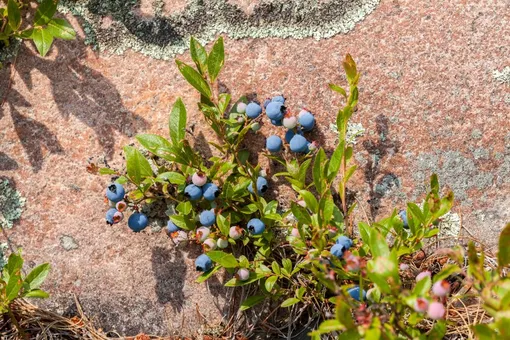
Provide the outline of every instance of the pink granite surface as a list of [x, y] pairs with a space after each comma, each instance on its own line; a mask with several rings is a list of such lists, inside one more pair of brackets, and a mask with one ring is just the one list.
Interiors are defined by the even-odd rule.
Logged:
[[[182, 97], [189, 110], [189, 122], [196, 124], [197, 145], [204, 148], [211, 135], [195, 106], [198, 96], [181, 78], [173, 62], [155, 60], [130, 51], [122, 55], [96, 54], [83, 44], [83, 34], [77, 20], [72, 19], [73, 26], [80, 32], [80, 39], [73, 42], [58, 42], [45, 59], [38, 57], [30, 44], [23, 48], [18, 59], [13, 87], [0, 114], [0, 175], [11, 179], [28, 202], [20, 223], [7, 232], [13, 245], [23, 247], [25, 256], [32, 264], [48, 261], [54, 267], [45, 288], [53, 294], [47, 304], [63, 312], [69, 309], [72, 293], [80, 298], [86, 311], [103, 326], [121, 333], [198, 334], [204, 322], [197, 310], [208, 318], [209, 327], [219, 324], [226, 294], [217, 280], [209, 286], [195, 284], [194, 259], [200, 251], [199, 246], [176, 250], [163, 233], [130, 233], [125, 225], [105, 226], [102, 193], [109, 178], [90, 175], [85, 170], [89, 158], [107, 158], [112, 165], [121, 165], [121, 146], [133, 142], [137, 132], [167, 134], [167, 115], [175, 98]], [[492, 72], [510, 65], [510, 9], [507, 1], [441, 1], [383, 0], [375, 11], [349, 33], [324, 40], [262, 39], [226, 40], [227, 62], [220, 79], [235, 97], [256, 92], [260, 99], [284, 92], [290, 107], [297, 111], [303, 105], [316, 113], [319, 129], [313, 135], [327, 149], [334, 147], [335, 135], [328, 127], [334, 120], [339, 101], [326, 86], [329, 81], [343, 83], [339, 63], [346, 52], [354, 55], [362, 74], [359, 110], [352, 119], [371, 131], [356, 146], [360, 168], [353, 185], [363, 203], [370, 199], [380, 207], [371, 211], [379, 218], [394, 206], [402, 207], [406, 199], [421, 199], [425, 180], [434, 171], [438, 171], [441, 180], [455, 190], [459, 199], [455, 209], [462, 212], [463, 223], [472, 233], [490, 245], [495, 243], [497, 233], [510, 218], [510, 85], [496, 81]], [[265, 135], [281, 131], [266, 123], [259, 135], [251, 137], [250, 144], [254, 149], [263, 147]], [[286, 200], [292, 198], [286, 188], [274, 190], [273, 196]], [[4, 70], [0, 72], [0, 92], [4, 92], [9, 72]], [[391, 190], [375, 190], [385, 177]], [[375, 154], [381, 158], [378, 164], [370, 163]]]

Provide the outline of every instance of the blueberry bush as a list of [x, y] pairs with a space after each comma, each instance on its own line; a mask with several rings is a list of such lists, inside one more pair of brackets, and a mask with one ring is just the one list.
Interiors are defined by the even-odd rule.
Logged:
[[37, 8], [30, 23], [24, 22], [25, 12], [30, 12], [32, 1], [7, 0], [5, 5], [0, 5], [0, 48], [3, 46], [7, 47], [11, 43], [12, 39], [25, 39], [32, 40], [41, 56], [45, 56], [48, 52], [55, 38], [70, 40], [74, 39], [76, 34], [74, 30], [66, 20], [61, 18], [54, 18], [57, 8], [58, 0], [43, 0], [37, 3]]
[[[484, 262], [471, 245], [469, 249], [470, 272], [464, 272], [464, 251], [462, 247], [452, 248], [446, 263], [433, 272], [421, 270], [412, 263], [413, 256], [420, 253], [428, 239], [438, 236], [440, 219], [453, 207], [453, 193], [441, 191], [437, 176], [431, 175], [429, 191], [422, 204], [408, 203], [406, 208], [374, 223], [355, 222], [353, 214], [356, 204], [347, 194], [348, 183], [357, 168], [353, 163], [353, 137], [348, 135], [348, 122], [356, 111], [360, 74], [352, 57], [348, 54], [342, 62], [347, 81], [347, 89], [333, 83], [328, 86], [343, 99], [344, 105], [337, 111], [336, 124], [339, 136], [338, 144], [330, 154], [309, 139], [309, 133], [317, 126], [313, 113], [304, 107], [297, 116], [291, 114], [282, 95], [260, 102], [248, 101], [246, 96], [233, 101], [230, 94], [218, 92], [217, 80], [225, 60], [223, 40], [219, 37], [209, 52], [192, 37], [190, 50], [194, 66], [175, 60], [180, 73], [200, 94], [199, 109], [219, 140], [209, 142], [218, 152], [205, 161], [187, 138], [187, 111], [181, 99], [176, 100], [169, 117], [169, 138], [151, 134], [140, 134], [136, 138], [142, 148], [125, 146], [126, 172], [89, 165], [90, 172], [113, 176], [113, 182], [107, 186], [105, 199], [110, 207], [106, 214], [106, 222], [112, 225], [122, 221], [124, 212], [132, 211], [127, 224], [135, 232], [141, 232], [150, 222], [144, 207], [161, 207], [168, 215], [167, 232], [173, 242], [199, 242], [204, 252], [196, 260], [197, 282], [204, 282], [221, 270], [228, 276], [225, 287], [243, 287], [234, 322], [240, 322], [246, 313], [256, 310], [245, 332], [250, 333], [257, 322], [264, 325], [266, 332], [285, 337], [307, 330], [313, 338], [334, 337], [341, 339], [441, 339], [447, 332], [447, 310], [454, 280], [470, 280], [495, 318], [494, 323], [475, 326], [474, 331], [492, 340], [507, 331], [501, 326], [507, 321], [510, 290], [502, 268], [510, 263], [508, 250], [502, 249], [499, 270], [483, 273]], [[245, 137], [259, 130], [264, 121], [286, 130], [284, 140], [275, 135], [266, 137], [265, 156], [281, 165], [282, 171], [270, 177], [259, 164], [251, 164], [249, 151], [242, 147]], [[283, 177], [299, 198], [285, 210], [277, 200], [267, 200], [266, 194], [277, 177]], [[501, 242], [508, 245], [510, 228], [506, 226]], [[276, 315], [278, 320], [270, 326], [266, 321]]]

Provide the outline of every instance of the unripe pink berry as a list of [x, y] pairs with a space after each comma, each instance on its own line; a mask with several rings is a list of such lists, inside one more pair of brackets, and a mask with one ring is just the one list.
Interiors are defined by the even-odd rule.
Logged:
[[293, 228], [291, 232], [291, 235], [295, 237], [300, 237], [299, 230], [297, 228]]
[[202, 172], [196, 172], [192, 177], [192, 181], [196, 186], [200, 186], [200, 187], [206, 184], [207, 182], [207, 176]]
[[210, 229], [206, 227], [201, 227], [196, 230], [196, 237], [199, 242], [204, 242], [208, 237], [210, 233]]
[[247, 281], [250, 275], [250, 274], [249, 270], [245, 268], [242, 268], [238, 270], [235, 276], [238, 280], [243, 281]]
[[237, 112], [240, 113], [244, 113], [246, 110], [247, 104], [246, 104], [243, 102], [239, 102], [237, 105]]
[[113, 215], [113, 221], [115, 224], [120, 222], [120, 220], [121, 222], [124, 216], [122, 212], [118, 211]]
[[318, 143], [314, 141], [312, 142], [308, 145], [308, 147], [309, 151], [313, 151], [317, 149], [318, 145]]
[[229, 231], [229, 235], [232, 239], [236, 240], [240, 238], [242, 235], [243, 229], [237, 226], [233, 226], [235, 227], [231, 227]]
[[409, 265], [405, 263], [401, 263], [399, 266], [400, 270], [403, 271], [407, 271], [409, 269]]
[[204, 251], [208, 251], [216, 249], [216, 247], [217, 245], [215, 240], [211, 238], [209, 238], [204, 241], [203, 246]]
[[423, 279], [428, 276], [429, 277], [431, 277], [431, 272], [429, 271], [424, 271], [420, 273], [416, 276], [416, 282], [417, 282]]
[[450, 290], [450, 285], [447, 281], [443, 280], [436, 282], [432, 287], [432, 291], [436, 296], [441, 297], [446, 296], [449, 294]]
[[288, 129], [292, 129], [296, 127], [297, 125], [298, 120], [297, 119], [295, 116], [292, 116], [288, 117], [284, 117], [283, 120], [283, 126], [287, 128]]
[[354, 255], [351, 252], [347, 251], [343, 254], [345, 261], [346, 259], [346, 263], [345, 270], [355, 272], [359, 271], [360, 267], [360, 258]]
[[429, 304], [427, 312], [429, 318], [433, 319], [434, 320], [438, 320], [443, 318], [445, 314], [445, 309], [442, 303], [438, 302], [433, 302]]
[[306, 204], [304, 200], [300, 200], [296, 202], [298, 203], [297, 204], [305, 208], [306, 208]]
[[423, 313], [427, 311], [428, 309], [429, 304], [428, 300], [424, 299], [425, 298], [418, 297], [415, 302], [414, 306], [414, 310], [417, 312]]
[[115, 206], [118, 211], [121, 212], [125, 211], [127, 207], [127, 206], [126, 202], [122, 201], [118, 201], [120, 202], [117, 202]]

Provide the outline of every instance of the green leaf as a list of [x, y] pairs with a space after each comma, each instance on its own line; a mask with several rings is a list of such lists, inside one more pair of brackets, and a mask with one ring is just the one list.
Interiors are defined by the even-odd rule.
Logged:
[[184, 215], [188, 215], [191, 213], [192, 209], [192, 205], [190, 201], [186, 201], [184, 202], [180, 202], [176, 207], [176, 211], [177, 211]]
[[300, 300], [294, 297], [293, 298], [289, 298], [282, 302], [281, 307], [285, 308], [286, 307], [290, 307], [299, 302], [300, 302]]
[[331, 182], [336, 176], [340, 168], [342, 161], [344, 153], [344, 149], [345, 141], [340, 141], [339, 145], [336, 148], [331, 157], [328, 167], [328, 181]]
[[340, 321], [344, 327], [345, 326], [348, 329], [354, 328], [355, 324], [353, 320], [351, 311], [349, 305], [339, 296], [336, 300], [335, 313], [336, 319]]
[[35, 289], [30, 291], [29, 291], [24, 294], [23, 293], [23, 297], [28, 298], [48, 298], [49, 296], [50, 295], [46, 292], [40, 289]]
[[320, 148], [315, 158], [313, 168], [313, 178], [314, 184], [319, 195], [321, 195], [323, 191], [323, 184], [324, 164], [326, 161], [326, 156], [324, 151], [323, 148]]
[[53, 41], [53, 37], [47, 29], [39, 28], [34, 30], [32, 34], [32, 38], [40, 55], [43, 57], [47, 54], [50, 48]]
[[337, 320], [326, 320], [322, 322], [319, 327], [319, 331], [322, 333], [327, 333], [336, 331], [340, 331], [344, 329], [345, 327]]
[[317, 213], [318, 211], [318, 204], [317, 200], [314, 195], [310, 192], [306, 190], [300, 190], [299, 193], [303, 198], [306, 204], [307, 208], [309, 208], [312, 212]]
[[415, 295], [419, 297], [425, 296], [427, 292], [429, 292], [430, 289], [432, 284], [430, 276], [426, 276], [417, 282], [412, 292]]
[[219, 266], [215, 266], [210, 270], [201, 274], [195, 281], [197, 283], [203, 283], [215, 273], [222, 268]]
[[477, 339], [482, 340], [496, 340], [498, 337], [495, 331], [490, 328], [487, 324], [478, 324], [473, 326], [472, 327], [472, 328], [477, 337]]
[[328, 85], [330, 89], [339, 93], [346, 98], [347, 98], [347, 94], [345, 90], [341, 87], [332, 83], [329, 83]]
[[133, 147], [129, 146], [125, 146], [124, 150], [126, 158], [127, 173], [130, 178], [135, 184], [139, 184], [147, 177], [152, 177], [153, 173], [149, 163], [139, 150]]
[[99, 174], [102, 175], [112, 175], [117, 174], [117, 171], [116, 171], [112, 169], [103, 167], [99, 169]]
[[204, 74], [207, 69], [207, 53], [204, 47], [193, 37], [191, 37], [190, 40], [190, 52], [192, 59], [197, 67], [201, 74]]
[[154, 134], [140, 134], [135, 137], [141, 145], [152, 153], [156, 155], [163, 155], [162, 150], [167, 153], [171, 151], [172, 146], [170, 142], [164, 138], [158, 135]]
[[5, 295], [9, 302], [10, 301], [11, 301], [18, 297], [19, 292], [22, 287], [22, 282], [20, 272], [18, 271], [19, 272], [10, 275], [6, 285], [5, 288]]
[[33, 269], [26, 277], [24, 281], [25, 284], [28, 285], [29, 289], [32, 290], [39, 288], [40, 286], [44, 281], [49, 273], [50, 269], [50, 264], [46, 263], [38, 266]]
[[40, 5], [39, 5], [35, 14], [34, 22], [34, 26], [41, 26], [47, 24], [53, 17], [56, 11], [58, 1], [54, 0], [43, 0]]
[[293, 214], [299, 222], [304, 224], [311, 225], [312, 223], [311, 218], [307, 210], [294, 202], [292, 202], [291, 205], [291, 210]]
[[12, 31], [17, 31], [21, 24], [21, 15], [20, 10], [18, 6], [18, 3], [14, 0], [8, 0], [7, 9], [9, 26], [11, 27]]
[[217, 217], [216, 223], [218, 226], [218, 227], [223, 235], [227, 236], [229, 235], [230, 225], [230, 219], [225, 217], [223, 214], [218, 214]]
[[23, 265], [24, 260], [23, 259], [20, 253], [19, 253], [14, 252], [9, 255], [8, 261], [3, 270], [3, 275], [6, 280], [8, 280], [7, 276], [13, 275], [20, 271]]
[[428, 336], [429, 339], [443, 339], [447, 329], [446, 328], [446, 323], [444, 320], [440, 320], [435, 323], [433, 328], [429, 331]]
[[47, 26], [47, 31], [56, 38], [67, 40], [72, 40], [76, 38], [76, 33], [73, 28], [65, 19], [55, 18], [50, 21]]
[[177, 215], [173, 215], [169, 217], [175, 225], [181, 229], [187, 230], [191, 230], [195, 228], [195, 223], [192, 219], [191, 221], [187, 216]]
[[275, 274], [279, 275], [281, 274], [281, 270], [279, 264], [275, 261], [273, 261], [271, 265], [272, 269]]
[[207, 254], [213, 262], [215, 262], [221, 265], [222, 267], [227, 268], [235, 268], [239, 266], [238, 262], [235, 257], [231, 254], [226, 253], [222, 251], [211, 251], [207, 253]]
[[240, 281], [235, 278], [232, 279], [225, 283], [224, 287], [229, 287], [244, 286], [252, 283], [259, 280], [264, 277], [265, 277], [265, 274], [261, 273], [250, 272], [250, 276], [248, 280], [244, 281]]
[[213, 46], [213, 47], [207, 59], [207, 63], [209, 75], [212, 83], [214, 82], [222, 68], [224, 63], [224, 48], [223, 37], [220, 36]]
[[371, 252], [374, 258], [379, 257], [381, 257], [388, 258], [390, 254], [390, 251], [386, 240], [377, 229], [373, 228], [371, 229], [370, 230], [370, 237], [369, 244]]
[[190, 66], [176, 59], [176, 63], [180, 72], [187, 81], [192, 86], [203, 95], [207, 98], [211, 98], [212, 94], [211, 90], [208, 84], [202, 76], [194, 69]]
[[162, 173], [157, 176], [156, 181], [162, 182], [163, 181], [167, 181], [173, 184], [180, 185], [182, 185], [186, 183], [186, 177], [183, 175], [179, 173], [175, 172], [164, 172], [166, 173]]
[[271, 276], [267, 278], [265, 283], [265, 287], [267, 291], [267, 292], [271, 293], [275, 284], [278, 279], [278, 277], [276, 276]]
[[178, 98], [174, 104], [169, 118], [169, 131], [171, 139], [174, 145], [177, 145], [181, 140], [185, 139], [186, 128], [187, 118], [187, 114], [185, 106], [181, 98]]
[[463, 271], [457, 265], [449, 264], [450, 265], [446, 265], [444, 269], [443, 269], [438, 273], [434, 275], [433, 281], [434, 283], [447, 278], [452, 275], [453, 275], [457, 273], [461, 273]]
[[499, 268], [502, 268], [509, 265], [510, 263], [510, 223], [508, 223], [504, 229], [502, 231], [500, 235], [499, 241], [498, 260], [498, 264]]
[[242, 311], [246, 310], [258, 304], [264, 300], [265, 298], [265, 296], [261, 295], [255, 295], [249, 297], [241, 303], [240, 308], [239, 310]]

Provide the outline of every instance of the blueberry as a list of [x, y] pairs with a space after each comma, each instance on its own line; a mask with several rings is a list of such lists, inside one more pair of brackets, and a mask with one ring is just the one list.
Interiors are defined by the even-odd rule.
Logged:
[[219, 189], [215, 184], [211, 183], [208, 183], [203, 186], [203, 195], [206, 200], [212, 201], [216, 199], [220, 194], [220, 190]]
[[345, 236], [341, 236], [336, 240], [336, 244], [337, 244], [341, 245], [344, 249], [344, 251], [347, 250], [352, 247], [353, 243], [353, 241], [349, 238]]
[[270, 102], [266, 108], [266, 113], [268, 117], [272, 120], [282, 120], [284, 115], [285, 110], [285, 106], [282, 103], [278, 102]]
[[[268, 188], [268, 184], [267, 180], [263, 177], [259, 176], [257, 179], [257, 184], [256, 182], [257, 189], [257, 193], [258, 195], [262, 195], [266, 192]], [[248, 187], [248, 191], [253, 194], [254, 194], [253, 183], [251, 183]]]
[[117, 211], [117, 209], [113, 208], [111, 208], [107, 211], [106, 216], [106, 220], [107, 224], [113, 225], [114, 223], [114, 216]]
[[187, 185], [184, 191], [184, 195], [191, 200], [197, 200], [201, 198], [202, 196], [202, 189], [194, 184]]
[[254, 218], [249, 221], [247, 225], [247, 228], [250, 233], [254, 235], [258, 235], [263, 233], [265, 229], [265, 224], [259, 219]]
[[125, 191], [123, 187], [123, 186], [118, 183], [113, 183], [107, 187], [106, 194], [107, 198], [111, 201], [116, 203], [117, 202], [122, 201], [125, 195]]
[[400, 217], [403, 223], [403, 227], [407, 229], [409, 228], [407, 214], [406, 210], [401, 210], [399, 213], [399, 217]]
[[294, 116], [287, 116], [289, 117], [284, 117], [282, 122], [283, 126], [284, 126], [288, 129], [292, 129], [296, 127], [297, 125], [297, 118]]
[[315, 124], [315, 119], [313, 115], [309, 112], [305, 112], [305, 113], [299, 115], [299, 122], [302, 127], [303, 127], [304, 131], [308, 131], [312, 130]]
[[252, 102], [247, 105], [245, 110], [246, 112], [246, 114], [249, 118], [254, 119], [258, 117], [262, 111], [262, 109], [260, 105], [254, 102]]
[[269, 104], [270, 102], [271, 104], [271, 99], [266, 99], [263, 104], [264, 108], [266, 109]]
[[202, 172], [196, 172], [192, 177], [192, 181], [194, 185], [201, 187], [207, 183], [207, 176]]
[[282, 141], [280, 137], [274, 135], [269, 137], [266, 140], [266, 147], [271, 153], [275, 153], [280, 151], [282, 146]]
[[278, 120], [271, 119], [271, 123], [276, 126], [283, 126], [283, 121], [282, 119]]
[[292, 138], [296, 133], [295, 134], [294, 130], [288, 130], [285, 134], [285, 139], [287, 143], [291, 143], [290, 142]]
[[200, 213], [200, 222], [202, 225], [207, 227], [213, 225], [216, 221], [216, 217], [214, 212], [210, 210], [205, 210]]
[[273, 97], [271, 101], [274, 102], [278, 102], [284, 104], [285, 102], [285, 98], [281, 95]]
[[260, 127], [260, 123], [256, 122], [252, 124], [251, 127], [252, 131], [256, 132], [256, 131], [260, 130], [261, 126]]
[[210, 229], [208, 227], [202, 226], [196, 230], [196, 235], [197, 241], [202, 242], [204, 242], [208, 237], [210, 233]]
[[360, 287], [358, 286], [356, 286], [351, 288], [347, 291], [349, 295], [353, 298], [358, 301], [361, 301], [361, 296], [363, 300], [366, 300], [366, 293], [364, 290], [360, 292]]
[[341, 258], [342, 258], [344, 250], [345, 250], [342, 244], [336, 244], [332, 246], [330, 252], [332, 255], [340, 259]]
[[302, 136], [298, 134], [295, 134], [289, 142], [291, 151], [295, 152], [299, 152], [303, 153], [308, 151], [308, 149], [307, 145], [308, 141]]
[[237, 112], [240, 113], [244, 113], [246, 112], [247, 104], [246, 104], [243, 102], [239, 102], [236, 107], [237, 108]]
[[148, 219], [146, 215], [141, 213], [136, 212], [131, 215], [128, 220], [128, 227], [134, 231], [139, 232], [145, 228], [148, 224]]
[[170, 219], [167, 224], [167, 232], [171, 234], [172, 233], [176, 232], [180, 230], [180, 228], [175, 225]]
[[195, 264], [196, 270], [201, 272], [205, 272], [209, 271], [212, 267], [212, 262], [210, 258], [206, 255], [205, 254], [201, 254], [200, 257], [199, 255], [195, 261]]

